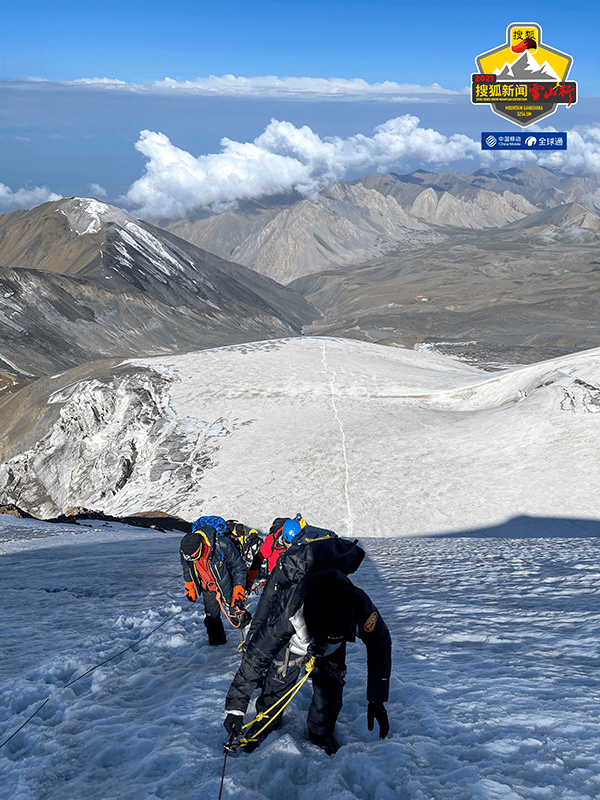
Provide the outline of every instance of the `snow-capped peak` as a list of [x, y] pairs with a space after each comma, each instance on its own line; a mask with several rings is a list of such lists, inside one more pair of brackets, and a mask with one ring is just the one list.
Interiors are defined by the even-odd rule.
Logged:
[[116, 207], [92, 198], [73, 198], [61, 204], [58, 210], [67, 217], [71, 231], [80, 235], [96, 233], [108, 224], [115, 223], [123, 225], [134, 222], [133, 218], [126, 212]]

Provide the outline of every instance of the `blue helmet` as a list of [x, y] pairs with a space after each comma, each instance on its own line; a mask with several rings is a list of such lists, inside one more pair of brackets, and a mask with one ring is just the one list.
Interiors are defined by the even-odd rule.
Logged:
[[297, 519], [288, 519], [284, 524], [282, 528], [282, 537], [287, 543], [291, 543], [295, 536], [301, 532], [301, 525]]

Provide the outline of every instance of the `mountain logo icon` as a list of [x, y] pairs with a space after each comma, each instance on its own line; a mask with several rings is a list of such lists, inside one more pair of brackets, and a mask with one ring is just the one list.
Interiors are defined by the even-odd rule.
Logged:
[[547, 45], [542, 38], [542, 28], [537, 22], [525, 23], [512, 23], [507, 27], [505, 43], [475, 57], [478, 73], [472, 75], [472, 104], [489, 104], [493, 112], [522, 127], [526, 127], [551, 114], [562, 104], [568, 107], [577, 102], [577, 87], [575, 82], [567, 80], [573, 61], [571, 56]]

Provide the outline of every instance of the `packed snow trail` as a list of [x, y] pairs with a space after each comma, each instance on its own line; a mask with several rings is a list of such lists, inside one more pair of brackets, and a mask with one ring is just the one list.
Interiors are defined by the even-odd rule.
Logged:
[[351, 539], [354, 535], [354, 528], [355, 516], [352, 511], [349, 488], [350, 472], [346, 442], [346, 435], [343, 423], [339, 415], [338, 406], [336, 400], [336, 372], [328, 365], [326, 350], [326, 341], [322, 341], [322, 361], [325, 372], [331, 376], [331, 403], [335, 418], [340, 430], [342, 455], [345, 475], [344, 480], [344, 495], [346, 503], [347, 513], [347, 521], [345, 534]]
[[[391, 731], [385, 742], [366, 730], [366, 654], [361, 642], [349, 646], [347, 683], [337, 732], [342, 748], [331, 758], [306, 740], [305, 720], [311, 696], [307, 685], [286, 710], [282, 726], [255, 752], [228, 758], [222, 798], [244, 800], [579, 800], [600, 794], [600, 539], [552, 536], [560, 522], [545, 521], [546, 538], [501, 538], [501, 530], [454, 538], [362, 540], [368, 556], [353, 579], [371, 595], [391, 629], [394, 661], [389, 708]], [[59, 694], [0, 753], [0, 800], [122, 800], [218, 796], [223, 758], [223, 700], [240, 659], [233, 630], [225, 647], [208, 648], [200, 606], [185, 603], [177, 554], [179, 535], [99, 526], [91, 529], [0, 519], [0, 566], [2, 577], [0, 736], [3, 740], [56, 687], [64, 687], [76, 673], [138, 639], [179, 607], [185, 610], [136, 647]]]

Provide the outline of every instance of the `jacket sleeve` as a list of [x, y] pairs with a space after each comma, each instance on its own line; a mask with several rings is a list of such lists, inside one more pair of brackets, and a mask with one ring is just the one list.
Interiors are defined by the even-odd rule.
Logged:
[[373, 603], [365, 596], [368, 601], [358, 616], [358, 636], [365, 644], [367, 651], [367, 701], [386, 702], [389, 697], [389, 683], [391, 671], [391, 638], [387, 626]]
[[228, 570], [231, 576], [232, 588], [239, 585], [245, 588], [247, 577], [247, 567], [240, 553], [233, 542], [226, 537], [220, 537], [219, 542], [219, 546], [221, 547]]
[[183, 557], [180, 553], [180, 561], [182, 566], [184, 582], [186, 585], [194, 580], [192, 571], [193, 567], [192, 563], [183, 558]]

